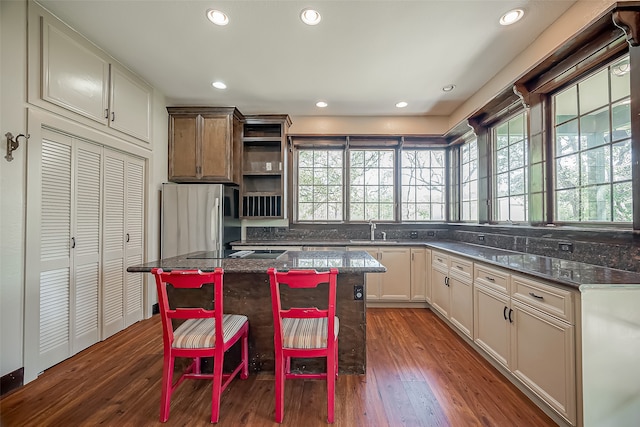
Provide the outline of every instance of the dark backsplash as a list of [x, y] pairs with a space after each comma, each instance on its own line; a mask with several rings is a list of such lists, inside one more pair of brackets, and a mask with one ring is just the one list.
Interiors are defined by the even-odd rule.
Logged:
[[[640, 272], [640, 235], [627, 231], [609, 229], [605, 230], [545, 227], [502, 226], [459, 224], [438, 224], [414, 225], [378, 224], [375, 231], [376, 239], [382, 239], [382, 232], [387, 232], [387, 240], [415, 240], [420, 241], [451, 240], [546, 256], [633, 271]], [[289, 228], [283, 227], [248, 227], [246, 237], [248, 241], [275, 240], [310, 241], [310, 242], [358, 239], [369, 239], [370, 227], [366, 224], [355, 225], [293, 225]], [[561, 246], [570, 250], [566, 251], [560, 250]]]

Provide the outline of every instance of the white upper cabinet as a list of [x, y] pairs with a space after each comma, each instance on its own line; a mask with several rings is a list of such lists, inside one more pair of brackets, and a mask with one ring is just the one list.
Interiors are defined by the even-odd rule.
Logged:
[[147, 84], [89, 41], [35, 3], [29, 2], [29, 102], [94, 127], [112, 129], [117, 136], [127, 135], [134, 142], [143, 141], [147, 143], [151, 141], [152, 99], [153, 89]]
[[118, 67], [114, 64], [111, 64], [110, 83], [110, 101], [109, 126], [123, 132], [140, 139], [147, 141], [150, 139], [151, 127], [151, 115], [152, 95], [151, 88], [125, 70]]
[[42, 28], [42, 95], [43, 99], [87, 117], [105, 125], [107, 124], [109, 67], [109, 63], [102, 57], [73, 37], [49, 19], [43, 17], [41, 22]]

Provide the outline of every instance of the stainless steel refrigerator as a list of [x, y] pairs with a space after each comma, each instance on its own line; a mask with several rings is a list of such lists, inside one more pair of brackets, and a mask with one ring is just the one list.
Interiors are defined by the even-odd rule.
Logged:
[[199, 251], [212, 251], [230, 249], [230, 242], [241, 239], [241, 229], [239, 217], [239, 191], [237, 187], [220, 184], [187, 184], [165, 183], [162, 186], [161, 239], [161, 257], [166, 258]]

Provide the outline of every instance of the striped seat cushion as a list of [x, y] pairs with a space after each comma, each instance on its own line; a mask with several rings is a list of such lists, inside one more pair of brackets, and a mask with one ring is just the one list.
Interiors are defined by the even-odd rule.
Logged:
[[[202, 319], [189, 319], [179, 326], [174, 332], [174, 337], [173, 348], [189, 348], [193, 349], [202, 348], [210, 348], [215, 347], [215, 318], [204, 318]], [[237, 333], [248, 320], [245, 315], [223, 314], [223, 328], [224, 342], [226, 342]]]
[[[328, 328], [327, 324], [328, 318], [282, 318], [283, 348], [314, 349], [327, 347], [327, 334]], [[339, 326], [339, 319], [335, 316], [334, 331], [335, 338], [338, 336]]]

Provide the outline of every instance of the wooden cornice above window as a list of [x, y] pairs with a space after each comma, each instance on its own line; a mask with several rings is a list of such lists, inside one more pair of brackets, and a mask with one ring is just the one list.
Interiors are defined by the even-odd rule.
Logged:
[[472, 127], [478, 128], [490, 125], [516, 112], [517, 109], [525, 108], [538, 101], [544, 95], [552, 92], [563, 86], [573, 82], [589, 71], [626, 53], [630, 44], [633, 46], [640, 42], [640, 1], [616, 2], [598, 19], [580, 33], [568, 40], [560, 47], [537, 65], [517, 79], [512, 86], [506, 88], [485, 105], [469, 117], [467, 121], [460, 123], [445, 135], [450, 144], [459, 139]]
[[343, 148], [347, 147], [354, 148], [395, 148], [399, 147], [416, 148], [439, 148], [446, 147], [447, 143], [447, 139], [443, 136], [433, 135], [412, 135], [408, 136], [398, 135], [307, 135], [289, 135], [291, 143], [294, 147], [301, 148]]

